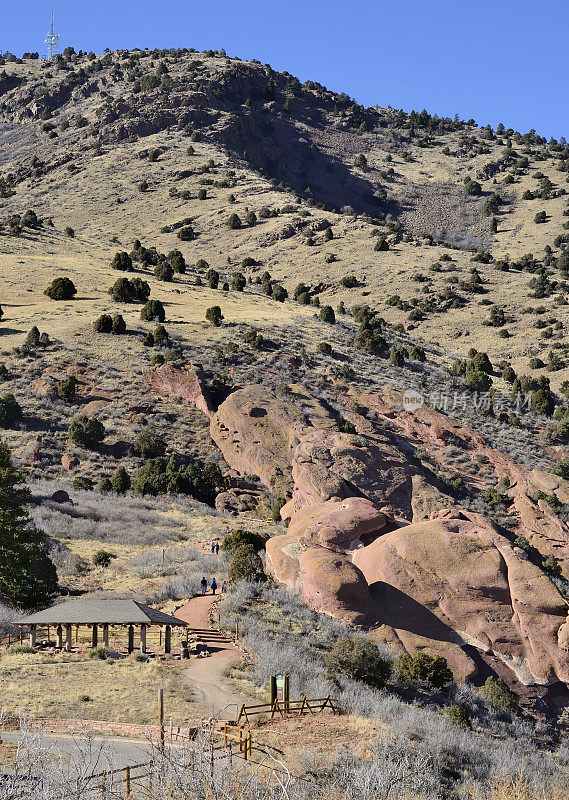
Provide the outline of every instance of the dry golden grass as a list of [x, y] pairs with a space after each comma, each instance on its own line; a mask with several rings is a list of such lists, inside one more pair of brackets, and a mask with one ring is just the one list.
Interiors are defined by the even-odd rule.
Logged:
[[[27, 715], [33, 717], [96, 719], [114, 722], [152, 723], [156, 721], [156, 698], [158, 688], [164, 688], [167, 714], [180, 725], [191, 717], [193, 708], [191, 692], [180, 676], [184, 666], [174, 660], [139, 663], [132, 656], [110, 663], [96, 659], [86, 659], [72, 655], [49, 657], [35, 654], [4, 654], [1, 659], [0, 692], [4, 712], [9, 716]], [[80, 700], [81, 695], [87, 695], [89, 700]]]

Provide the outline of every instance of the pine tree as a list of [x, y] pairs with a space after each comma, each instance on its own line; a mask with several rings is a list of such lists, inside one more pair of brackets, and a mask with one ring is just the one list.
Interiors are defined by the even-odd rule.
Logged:
[[25, 608], [36, 608], [47, 605], [58, 591], [58, 584], [55, 566], [46, 553], [45, 544], [45, 536], [30, 523], [27, 506], [30, 501], [30, 490], [24, 485], [24, 474], [13, 467], [7, 446], [0, 441], [0, 593], [6, 596], [15, 603]]

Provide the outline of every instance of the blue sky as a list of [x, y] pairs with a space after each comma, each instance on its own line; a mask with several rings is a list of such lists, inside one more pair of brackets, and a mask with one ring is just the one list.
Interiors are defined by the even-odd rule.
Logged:
[[15, 52], [42, 50], [50, 12], [54, 10], [62, 45], [99, 52], [105, 48], [166, 47], [225, 48], [228, 54], [257, 59], [279, 70], [286, 69], [303, 80], [313, 79], [334, 90], [347, 92], [363, 104], [431, 111], [440, 115], [474, 119], [480, 124], [504, 125], [525, 132], [534, 127], [540, 135], [569, 138], [569, 104], [567, 100], [569, 4], [566, 0], [491, 0], [420, 0], [352, 0], [348, 2], [313, 0], [257, 0], [162, 2], [91, 0], [27, 0], [26, 4], [6, 3], [1, 18], [0, 49]]

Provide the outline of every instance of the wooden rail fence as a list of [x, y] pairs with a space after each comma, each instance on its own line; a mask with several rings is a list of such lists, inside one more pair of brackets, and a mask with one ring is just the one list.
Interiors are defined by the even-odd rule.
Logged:
[[270, 713], [271, 720], [276, 714], [280, 714], [281, 718], [290, 715], [301, 716], [305, 714], [321, 713], [327, 706], [334, 714], [339, 713], [339, 708], [336, 701], [329, 696], [317, 699], [308, 699], [305, 695], [299, 700], [294, 700], [282, 701], [276, 700], [271, 704], [261, 704], [253, 706], [247, 706], [243, 704], [240, 709], [237, 720], [238, 724], [242, 718], [248, 723], [250, 717], [263, 714]]

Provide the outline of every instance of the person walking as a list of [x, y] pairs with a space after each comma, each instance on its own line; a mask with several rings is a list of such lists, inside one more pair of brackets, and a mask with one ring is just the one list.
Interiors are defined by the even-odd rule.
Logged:
[[215, 550], [215, 543], [212, 539], [211, 546], [211, 554], [214, 554]]
[[216, 580], [215, 577], [214, 577], [211, 582], [211, 584], [212, 594], [215, 595], [216, 591], [218, 585]]
[[207, 588], [207, 581], [204, 575], [201, 580], [201, 589], [202, 595], [205, 595]]
[[215, 549], [216, 556], [217, 555], [219, 555], [219, 542], [216, 542]]

